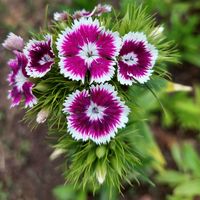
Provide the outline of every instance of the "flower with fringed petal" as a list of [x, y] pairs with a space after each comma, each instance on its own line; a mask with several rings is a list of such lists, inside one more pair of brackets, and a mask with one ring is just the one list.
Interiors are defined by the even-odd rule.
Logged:
[[124, 128], [128, 120], [129, 109], [120, 99], [117, 95], [117, 93], [112, 85], [106, 83], [99, 85], [90, 87], [90, 90], [77, 91], [72, 94], [65, 100], [63, 112], [68, 114], [67, 119], [68, 126], [68, 130], [72, 137], [78, 140], [81, 139], [85, 141], [89, 139], [93, 140], [95, 143], [100, 144], [108, 142], [114, 137], [116, 133], [119, 128]]
[[54, 63], [54, 53], [53, 53], [51, 45], [52, 45], [52, 39], [50, 36], [46, 36], [45, 40], [39, 41], [34, 39], [29, 41], [25, 48], [24, 52], [28, 59], [28, 64], [26, 68], [27, 73], [30, 77], [37, 78], [43, 77], [46, 73], [50, 71], [52, 66]]
[[87, 72], [90, 77], [90, 82], [95, 82], [102, 83], [109, 80], [113, 77], [114, 73], [114, 68], [116, 57], [119, 53], [119, 50], [121, 46], [121, 40], [118, 33], [105, 30], [104, 28], [100, 26], [98, 19], [93, 20], [92, 18], [81, 18], [79, 21], [75, 20], [72, 28], [68, 28], [59, 35], [57, 42], [57, 46], [59, 53], [60, 60], [59, 65], [61, 74], [70, 79], [84, 82]]
[[28, 62], [26, 57], [23, 53], [16, 51], [13, 52], [16, 54], [16, 58], [14, 59], [10, 59], [10, 62], [9, 60], [8, 64], [12, 71], [11, 72], [8, 77], [8, 80], [11, 87], [12, 85], [12, 89], [9, 92], [9, 96], [8, 94], [9, 100], [10, 98], [12, 102], [11, 107], [13, 107], [19, 104], [23, 95], [25, 98], [25, 107], [32, 107], [37, 101], [35, 96], [33, 95], [32, 90], [32, 89], [34, 85], [33, 83], [29, 81], [28, 76], [25, 70], [27, 63]]
[[118, 79], [121, 84], [126, 85], [132, 85], [133, 82], [138, 82], [143, 84], [144, 83], [148, 81], [153, 71], [152, 69], [158, 56], [158, 51], [153, 45], [149, 44], [145, 35], [141, 32], [130, 32], [123, 37], [123, 42], [122, 47], [120, 51], [120, 57], [118, 63]]

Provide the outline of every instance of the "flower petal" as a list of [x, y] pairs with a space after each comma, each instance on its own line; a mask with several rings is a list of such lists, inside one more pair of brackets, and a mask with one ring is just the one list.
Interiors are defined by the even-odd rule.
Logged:
[[87, 67], [84, 62], [80, 57], [76, 56], [74, 57], [65, 57], [67, 58], [62, 57], [59, 63], [60, 69], [60, 73], [64, 75], [64, 76], [73, 80], [78, 80], [76, 81], [82, 80], [83, 83], [87, 71]]
[[36, 98], [33, 94], [32, 92], [33, 84], [30, 82], [26, 82], [23, 86], [23, 93], [25, 97], [25, 107], [33, 107], [33, 104], [34, 106], [37, 102], [37, 99]]
[[17, 87], [14, 87], [9, 91], [8, 98], [11, 99], [12, 103], [11, 102], [11, 107], [15, 107], [15, 106], [19, 105], [19, 104], [21, 100], [21, 93], [18, 89]]
[[121, 40], [118, 32], [114, 32], [102, 30], [100, 34], [99, 35], [97, 43], [98, 49], [99, 54], [103, 57], [111, 59], [115, 59], [116, 56], [118, 56], [120, 48], [121, 48]]
[[103, 82], [108, 81], [113, 77], [114, 73], [114, 68], [115, 62], [111, 60], [108, 60], [104, 58], [98, 58], [92, 62], [89, 70], [90, 70], [91, 79], [90, 81], [91, 83], [95, 81], [95, 82], [99, 83]]

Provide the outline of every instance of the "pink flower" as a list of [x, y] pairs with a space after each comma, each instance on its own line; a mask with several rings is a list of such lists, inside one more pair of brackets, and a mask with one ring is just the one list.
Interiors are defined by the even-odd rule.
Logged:
[[120, 57], [118, 63], [118, 79], [121, 84], [130, 85], [134, 82], [144, 83], [148, 81], [153, 71], [153, 67], [155, 63], [158, 56], [158, 51], [153, 45], [149, 44], [146, 37], [144, 33], [138, 32], [130, 32], [123, 37], [123, 42], [122, 47], [120, 51]]
[[78, 11], [76, 11], [73, 15], [73, 19], [79, 19], [83, 17], [101, 16], [104, 12], [105, 13], [111, 12], [112, 8], [110, 5], [107, 4], [103, 5], [99, 4], [90, 12], [91, 11], [86, 11], [85, 9]]
[[103, 84], [91, 87], [90, 90], [76, 91], [67, 98], [65, 102], [63, 111], [68, 114], [67, 120], [68, 124], [68, 130], [72, 137], [78, 140], [81, 139], [85, 141], [89, 139], [93, 140], [95, 143], [99, 144], [108, 142], [114, 137], [116, 133], [119, 128], [124, 128], [128, 120], [129, 108], [121, 101], [117, 95], [117, 93], [114, 89], [114, 87], [106, 83], [107, 84]]
[[112, 9], [111, 5], [106, 4], [104, 5], [99, 4], [95, 7], [95, 11], [94, 15], [100, 16], [101, 14], [111, 12], [112, 10]]
[[93, 22], [92, 18], [81, 18], [79, 21], [75, 19], [72, 29], [68, 28], [60, 34], [57, 43], [57, 48], [59, 52], [60, 61], [59, 66], [62, 74], [70, 79], [84, 82], [87, 73], [89, 73], [90, 78], [90, 82], [94, 81], [98, 83], [108, 81], [113, 77], [114, 73], [114, 68], [116, 56], [119, 54], [119, 50], [121, 45], [121, 40], [118, 33], [105, 30], [104, 28], [99, 25], [99, 22], [96, 18]]
[[11, 107], [13, 107], [20, 104], [21, 99], [23, 95], [25, 99], [25, 107], [31, 107], [35, 104], [37, 103], [36, 97], [33, 95], [32, 90], [32, 89], [34, 85], [33, 83], [29, 81], [28, 76], [25, 70], [25, 68], [27, 64], [27, 59], [23, 53], [16, 51], [15, 50], [16, 57], [15, 59], [11, 59], [8, 63], [8, 64], [12, 71], [11, 72], [8, 77], [8, 80], [11, 87], [12, 85], [12, 89], [9, 92], [9, 96], [8, 94], [9, 100], [10, 98], [12, 102]]
[[40, 41], [36, 40], [30, 40], [28, 44], [26, 46], [24, 52], [28, 59], [28, 63], [26, 67], [27, 74], [31, 77], [37, 78], [38, 77], [42, 77], [46, 75], [51, 69], [51, 68], [54, 63], [54, 53], [53, 53], [51, 45], [52, 45], [52, 38], [49, 36], [48, 35], [45, 39], [45, 40]]
[[55, 12], [54, 15], [54, 20], [57, 21], [64, 21], [68, 19], [69, 18], [69, 14], [66, 12]]
[[11, 32], [11, 33], [8, 34], [7, 38], [2, 45], [3, 47], [9, 50], [17, 50], [22, 51], [24, 47], [24, 42], [23, 38], [22, 38], [19, 36], [18, 36]]
[[73, 17], [72, 15], [73, 19], [79, 19], [83, 17], [90, 17], [91, 16], [91, 12], [87, 11], [84, 9], [82, 10], [81, 10], [74, 12]]

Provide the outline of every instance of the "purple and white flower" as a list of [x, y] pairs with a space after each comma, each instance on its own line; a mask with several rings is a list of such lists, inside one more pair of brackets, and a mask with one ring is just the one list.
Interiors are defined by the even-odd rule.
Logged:
[[61, 73], [66, 77], [75, 80], [84, 82], [85, 78], [87, 72], [89, 72], [90, 78], [90, 82], [94, 81], [98, 83], [108, 81], [113, 77], [114, 73], [114, 68], [116, 56], [118, 56], [121, 45], [121, 40], [118, 33], [109, 31], [100, 26], [99, 22], [96, 18], [93, 22], [92, 18], [81, 18], [79, 21], [75, 19], [72, 29], [68, 28], [59, 35], [57, 42], [57, 46], [59, 53], [60, 60], [59, 65]]
[[24, 47], [24, 42], [23, 38], [22, 38], [19, 36], [18, 36], [11, 32], [11, 33], [8, 34], [7, 38], [2, 44], [3, 47], [9, 50], [14, 51], [12, 50], [17, 50], [22, 51]]
[[148, 81], [153, 71], [152, 69], [155, 63], [158, 56], [158, 51], [153, 45], [149, 44], [145, 35], [141, 32], [130, 32], [123, 37], [122, 47], [120, 51], [120, 57], [118, 63], [118, 79], [121, 84], [130, 85], [134, 82], [144, 83]]
[[72, 137], [77, 140], [81, 139], [85, 141], [89, 139], [93, 140], [95, 143], [99, 144], [109, 142], [111, 138], [115, 137], [116, 132], [120, 128], [124, 128], [128, 120], [129, 109], [120, 99], [117, 95], [117, 93], [114, 88], [114, 87], [107, 83], [95, 86], [91, 86], [90, 90], [76, 91], [67, 98], [65, 102], [63, 111], [68, 114], [67, 118], [68, 126], [68, 130]]
[[112, 11], [112, 6], [108, 4], [103, 4], [105, 5], [99, 4], [95, 7], [95, 15], [100, 16], [104, 13], [107, 13]]
[[94, 14], [92, 12], [88, 11], [87, 11], [84, 9], [80, 10], [79, 10], [75, 12], [74, 13], [72, 17], [74, 19], [79, 19], [83, 17], [90, 17]]
[[31, 77], [36, 78], [43, 77], [48, 72], [51, 70], [52, 66], [54, 63], [54, 54], [52, 50], [52, 38], [49, 36], [48, 35], [45, 39], [45, 40], [40, 41], [36, 40], [30, 40], [25, 48], [24, 52], [28, 59], [28, 64], [26, 68], [27, 74]]
[[53, 17], [55, 21], [64, 21], [68, 19], [69, 18], [69, 14], [66, 12], [55, 12]]
[[79, 19], [83, 17], [87, 17], [86, 18], [94, 16], [100, 16], [104, 13], [106, 13], [111, 12], [112, 8], [112, 6], [107, 4], [103, 5], [102, 4], [98, 4], [91, 12], [86, 10], [85, 9], [74, 12], [73, 17], [72, 15], [73, 19]]
[[9, 60], [8, 64], [11, 69], [11, 73], [8, 76], [9, 85], [13, 87], [12, 88], [9, 92], [8, 98], [11, 99], [12, 102], [11, 107], [17, 106], [20, 102], [23, 95], [25, 99], [25, 107], [31, 107], [38, 102], [35, 96], [33, 95], [32, 90], [32, 89], [34, 85], [33, 83], [29, 81], [28, 76], [25, 70], [25, 68], [28, 62], [26, 57], [23, 53], [16, 51], [13, 52], [16, 54], [16, 58], [14, 59], [10, 59], [10, 62]]

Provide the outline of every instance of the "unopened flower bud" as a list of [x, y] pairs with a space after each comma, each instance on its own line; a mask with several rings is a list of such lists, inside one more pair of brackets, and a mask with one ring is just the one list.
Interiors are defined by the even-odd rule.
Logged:
[[22, 38], [19, 36], [18, 36], [11, 32], [11, 33], [8, 34], [7, 38], [4, 42], [3, 44], [2, 42], [2, 46], [7, 49], [13, 51], [13, 50], [17, 50], [22, 51], [24, 47], [24, 42], [23, 38]]
[[55, 21], [64, 21], [68, 19], [69, 18], [69, 14], [66, 12], [55, 12], [54, 15], [54, 17], [53, 17]]
[[155, 28], [151, 33], [152, 36], [156, 37], [160, 36], [163, 32], [164, 31], [164, 27], [163, 26], [159, 26]]
[[50, 160], [55, 160], [56, 159], [66, 151], [63, 149], [55, 149], [50, 156]]
[[103, 183], [105, 180], [107, 172], [106, 166], [104, 165], [99, 165], [101, 166], [97, 166], [96, 173], [96, 177], [99, 183], [102, 184], [103, 184]]
[[43, 92], [49, 89], [49, 86], [46, 84], [42, 82], [39, 83], [33, 88], [39, 91]]
[[188, 92], [192, 91], [192, 87], [190, 86], [188, 86], [176, 83], [170, 82], [168, 82], [167, 85], [166, 91], [168, 92], [172, 92], [183, 91]]
[[99, 159], [103, 157], [104, 157], [104, 156], [106, 153], [106, 147], [104, 146], [99, 146], [96, 150], [96, 154]]
[[41, 124], [45, 122], [48, 117], [49, 113], [49, 110], [47, 109], [42, 109], [37, 115], [36, 122], [39, 124]]

